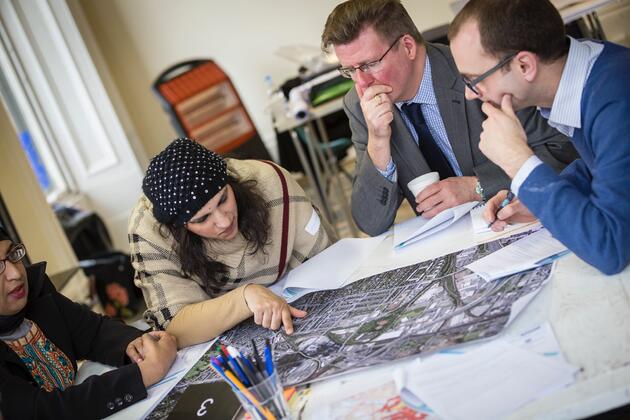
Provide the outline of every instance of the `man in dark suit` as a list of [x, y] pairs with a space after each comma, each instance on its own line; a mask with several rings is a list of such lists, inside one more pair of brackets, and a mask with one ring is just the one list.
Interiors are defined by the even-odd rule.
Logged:
[[[464, 95], [465, 86], [454, 63], [448, 47], [425, 42], [399, 0], [350, 0], [337, 6], [328, 17], [322, 37], [323, 49], [333, 48], [340, 62], [340, 73], [355, 80], [355, 87], [344, 97], [344, 107], [350, 121], [353, 142], [357, 153], [357, 164], [352, 195], [352, 213], [357, 225], [368, 234], [377, 235], [389, 228], [403, 199], [407, 199], [417, 213], [430, 218], [445, 209], [467, 202], [492, 197], [496, 192], [509, 186], [510, 178], [479, 151], [478, 143], [484, 117], [480, 102], [466, 102]], [[538, 116], [534, 107], [519, 112], [519, 118], [526, 129], [530, 146], [541, 159], [559, 171], [576, 158], [577, 154], [567, 139]], [[416, 197], [407, 189], [407, 183], [418, 176], [431, 171], [439, 171], [441, 180], [425, 189]]]

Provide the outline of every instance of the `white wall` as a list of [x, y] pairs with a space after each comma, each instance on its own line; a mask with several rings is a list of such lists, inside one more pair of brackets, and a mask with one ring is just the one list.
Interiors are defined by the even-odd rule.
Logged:
[[[79, 0], [79, 4], [120, 93], [148, 156], [154, 156], [176, 135], [150, 89], [150, 85], [159, 73], [174, 63], [193, 58], [213, 58], [230, 76], [264, 140], [269, 144], [275, 144], [275, 139], [269, 117], [265, 114], [266, 90], [263, 80], [268, 73], [277, 84], [297, 74], [297, 64], [272, 54], [279, 46], [303, 44], [319, 47], [321, 34], [326, 17], [339, 1], [329, 0], [265, 0], [261, 1], [247, 0], [219, 1], [197, 0]], [[446, 0], [409, 0], [403, 2], [421, 31], [449, 21], [453, 16]]]

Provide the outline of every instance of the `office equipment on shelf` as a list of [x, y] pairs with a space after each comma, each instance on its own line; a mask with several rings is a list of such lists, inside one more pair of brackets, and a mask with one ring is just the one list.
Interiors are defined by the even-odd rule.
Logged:
[[158, 76], [152, 87], [179, 135], [194, 139], [209, 149], [221, 154], [229, 153], [237, 157], [246, 158], [254, 158], [272, 160], [260, 137], [232, 82], [226, 74], [213, 60], [199, 59], [178, 63], [168, 68]]

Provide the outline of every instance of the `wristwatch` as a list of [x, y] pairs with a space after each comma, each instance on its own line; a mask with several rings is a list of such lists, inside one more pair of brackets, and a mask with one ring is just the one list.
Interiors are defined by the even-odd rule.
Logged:
[[485, 201], [485, 197], [483, 189], [480, 183], [479, 179], [477, 179], [475, 190], [476, 193], [480, 196], [482, 201]]

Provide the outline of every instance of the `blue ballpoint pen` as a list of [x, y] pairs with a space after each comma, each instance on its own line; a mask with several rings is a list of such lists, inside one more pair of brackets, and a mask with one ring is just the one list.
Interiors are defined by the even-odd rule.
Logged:
[[498, 219], [498, 213], [509, 204], [513, 200], [515, 196], [511, 190], [510, 190], [505, 198], [500, 204], [495, 213], [495, 220], [488, 224], [488, 228], [490, 228]]
[[266, 339], [266, 344], [264, 350], [265, 365], [266, 371], [268, 376], [271, 376], [273, 373], [273, 362], [270, 344], [268, 339]]
[[229, 365], [236, 375], [241, 382], [246, 386], [250, 386], [252, 385], [244, 371], [241, 368], [241, 367], [236, 359], [235, 359], [230, 355], [229, 355], [227, 360]]
[[241, 360], [242, 360], [249, 370], [254, 376], [257, 380], [257, 382], [262, 381], [264, 378], [263, 374], [255, 368], [255, 367], [249, 359], [245, 356], [243, 356]]
[[219, 362], [231, 370], [234, 375], [242, 382], [247, 386], [250, 385], [246, 377], [237, 364], [231, 357], [227, 352], [227, 347], [224, 351], [225, 355], [218, 355], [216, 358]]
[[244, 374], [247, 379], [252, 386], [256, 383], [256, 379], [255, 372], [251, 371], [248, 365], [246, 364], [245, 359], [241, 353], [237, 349], [232, 346], [227, 346], [228, 352]]

